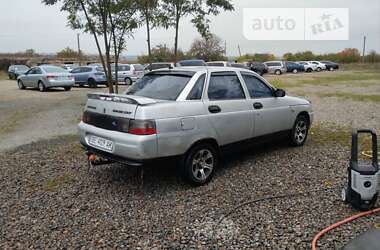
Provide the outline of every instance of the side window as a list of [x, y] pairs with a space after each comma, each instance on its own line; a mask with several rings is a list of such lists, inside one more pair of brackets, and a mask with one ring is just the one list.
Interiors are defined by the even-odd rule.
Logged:
[[86, 67], [82, 69], [82, 73], [83, 72], [87, 73], [92, 71], [92, 68]]
[[246, 84], [248, 90], [250, 94], [251, 98], [262, 98], [273, 97], [272, 89], [266, 85], [266, 84], [256, 77], [252, 75], [242, 73], [242, 76]]
[[79, 73], [81, 69], [79, 68], [75, 68], [75, 69], [70, 72], [72, 73]]
[[187, 100], [201, 100], [204, 86], [206, 75], [207, 74], [202, 74], [198, 79], [193, 88], [189, 94], [187, 98]]
[[208, 91], [208, 96], [210, 100], [219, 100], [240, 99], [244, 99], [245, 95], [238, 77], [235, 72], [215, 72], [211, 74]]

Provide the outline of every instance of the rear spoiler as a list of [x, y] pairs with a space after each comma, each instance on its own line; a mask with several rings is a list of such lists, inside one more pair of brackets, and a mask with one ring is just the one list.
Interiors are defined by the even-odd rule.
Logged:
[[114, 94], [99, 93], [99, 94], [94, 93], [90, 93], [86, 95], [88, 99], [92, 99], [106, 101], [131, 104], [139, 105], [140, 103], [136, 101], [137, 100], [125, 96]]

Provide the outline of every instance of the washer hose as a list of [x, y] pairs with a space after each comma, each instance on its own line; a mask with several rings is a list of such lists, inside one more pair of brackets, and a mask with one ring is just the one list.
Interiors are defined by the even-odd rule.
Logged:
[[324, 229], [317, 234], [314, 238], [312, 242], [312, 250], [316, 250], [317, 248], [317, 242], [324, 234], [333, 229], [339, 227], [339, 226], [357, 219], [365, 216], [370, 215], [375, 213], [380, 212], [380, 208], [375, 208], [377, 209], [369, 210], [371, 211], [362, 212], [347, 218], [341, 221], [335, 223]]

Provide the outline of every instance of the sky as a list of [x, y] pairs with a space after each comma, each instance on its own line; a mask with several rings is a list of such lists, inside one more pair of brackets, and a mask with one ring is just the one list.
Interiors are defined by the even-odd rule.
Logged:
[[[380, 53], [380, 0], [281, 0], [232, 0], [236, 11], [222, 13], [215, 17], [211, 17], [211, 31], [225, 41], [228, 56], [235, 56], [239, 54], [238, 45], [242, 53], [272, 53], [279, 56], [287, 52], [293, 52], [310, 50], [316, 53], [323, 53], [336, 52], [346, 48], [357, 48], [361, 50], [363, 42], [363, 36], [366, 35], [367, 39], [366, 51], [375, 50]], [[58, 6], [53, 7], [43, 5], [40, 0], [0, 0], [0, 52], [17, 52], [32, 48], [41, 53], [54, 53], [66, 47], [77, 48], [76, 34], [81, 33], [81, 46], [84, 53], [96, 54], [97, 50], [92, 36], [69, 28], [66, 20], [67, 14], [60, 11]], [[349, 8], [349, 40], [339, 41], [256, 41], [248, 40], [243, 34], [243, 8]], [[146, 54], [146, 39], [145, 28], [143, 27], [135, 31], [134, 37], [128, 40], [128, 47], [124, 55], [131, 56]], [[180, 22], [179, 43], [181, 49], [186, 51], [190, 46], [192, 41], [200, 35], [192, 25], [189, 18], [185, 18]], [[174, 30], [157, 29], [152, 31], [152, 45], [165, 44], [172, 48], [174, 43]]]

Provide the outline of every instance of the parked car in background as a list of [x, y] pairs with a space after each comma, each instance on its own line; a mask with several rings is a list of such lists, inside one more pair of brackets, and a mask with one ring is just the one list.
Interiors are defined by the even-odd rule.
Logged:
[[268, 68], [264, 63], [258, 62], [250, 62], [249, 64], [249, 68], [253, 71], [257, 73], [261, 76], [265, 74], [266, 73], [268, 73]]
[[144, 69], [145, 73], [147, 73], [153, 70], [161, 69], [165, 68], [169, 69], [173, 69], [175, 66], [175, 64], [171, 62], [159, 62], [155, 63], [147, 64]]
[[299, 72], [303, 72], [305, 71], [305, 67], [302, 65], [295, 62], [287, 61], [284, 63], [286, 64], [287, 72], [291, 72], [295, 74]]
[[37, 88], [42, 92], [50, 88], [59, 87], [63, 87], [65, 91], [70, 91], [75, 82], [74, 76], [61, 67], [49, 65], [43, 65], [32, 68], [24, 74], [18, 77], [17, 81], [19, 89], [24, 89], [28, 87]]
[[204, 60], [184, 60], [177, 62], [176, 66], [180, 67], [185, 66], [207, 66], [207, 65]]
[[208, 67], [209, 66], [224, 67], [230, 67], [231, 65], [231, 63], [227, 61], [211, 61], [206, 63]]
[[249, 142], [265, 136], [284, 135], [293, 146], [302, 146], [305, 142], [314, 116], [310, 102], [301, 98], [286, 96], [284, 90], [274, 88], [266, 80], [250, 70], [228, 67], [193, 67], [191, 68], [178, 68], [171, 70], [158, 70], [150, 72], [121, 95], [98, 93], [89, 94], [82, 120], [78, 126], [81, 144], [86, 148], [90, 164], [98, 157], [135, 166], [141, 166], [158, 158], [176, 157], [179, 161], [179, 171], [185, 179], [194, 185], [202, 185], [210, 181], [218, 165], [223, 149], [233, 146], [242, 141]]
[[326, 70], [326, 65], [318, 61], [310, 61], [310, 63], [316, 65], [316, 69], [314, 69], [318, 72], [323, 71], [321, 70]]
[[269, 62], [264, 62], [268, 69], [268, 73], [272, 73], [278, 75], [280, 75], [286, 72], [286, 66], [284, 62], [280, 61], [267, 61]]
[[10, 65], [8, 69], [8, 75], [11, 80], [17, 79], [18, 76], [23, 74], [27, 72], [30, 68], [28, 66], [24, 65]]
[[80, 66], [78, 65], [80, 64], [64, 64], [62, 67], [65, 69], [70, 72], [72, 70]]
[[326, 70], [332, 71], [334, 70], [338, 70], [339, 68], [339, 64], [334, 62], [328, 61], [321, 61], [321, 63], [325, 64], [326, 68]]
[[[131, 85], [134, 82], [142, 78], [144, 74], [144, 67], [140, 64], [118, 64], [118, 80], [119, 82], [123, 82], [127, 85]], [[115, 64], [111, 65], [112, 70], [113, 78], [115, 78]]]
[[245, 63], [231, 63], [231, 67], [237, 68], [248, 69], [249, 69], [249, 66]]
[[94, 88], [98, 86], [99, 85], [104, 85], [108, 86], [106, 76], [102, 67], [96, 66], [82, 66], [76, 68], [71, 71], [75, 79], [75, 84], [78, 84], [79, 86], [83, 86], [87, 85], [92, 88]]
[[299, 63], [297, 64], [303, 65], [305, 72], [310, 72], [308, 73], [315, 71], [316, 71], [317, 67], [318, 66], [309, 62], [304, 61], [300, 61], [296, 63]]

